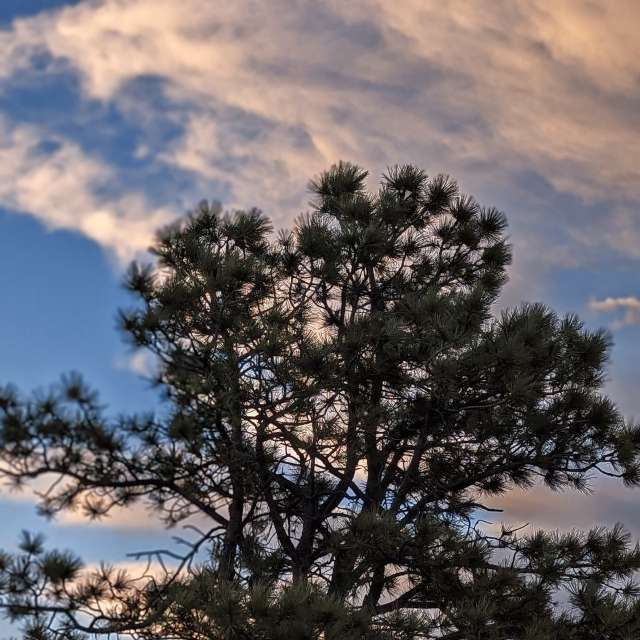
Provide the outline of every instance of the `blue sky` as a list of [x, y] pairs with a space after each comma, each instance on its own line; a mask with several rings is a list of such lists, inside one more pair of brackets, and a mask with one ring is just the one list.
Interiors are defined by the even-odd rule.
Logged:
[[[372, 184], [388, 165], [412, 161], [432, 173], [452, 173], [470, 194], [507, 212], [516, 257], [503, 303], [540, 299], [561, 311], [579, 313], [591, 327], [609, 326], [615, 340], [608, 388], [626, 415], [640, 417], [638, 382], [640, 303], [637, 272], [640, 258], [640, 46], [636, 33], [640, 9], [635, 1], [598, 2], [556, 1], [473, 3], [406, 0], [401, 11], [383, 0], [331, 3], [249, 2], [219, 3], [202, 0], [2, 0], [0, 11], [0, 278], [5, 301], [0, 319], [0, 383], [13, 382], [26, 391], [51, 384], [65, 371], [80, 370], [114, 412], [153, 408], [158, 398], [141, 376], [147, 361], [128, 351], [115, 330], [116, 309], [129, 303], [119, 284], [128, 261], [143, 258], [156, 228], [178, 217], [201, 198], [219, 199], [229, 207], [260, 206], [282, 227], [306, 207], [305, 181], [341, 158], [358, 162], [371, 170]], [[111, 560], [121, 560], [148, 521], [124, 518], [85, 530], [74, 521], [49, 525], [35, 520], [28, 497], [2, 499], [0, 513], [18, 528], [36, 526], [92, 555], [97, 546]], [[520, 517], [525, 507], [545, 525], [578, 523], [580, 507], [565, 496], [552, 501], [520, 500], [513, 511]], [[629, 518], [638, 499], [604, 484], [602, 497], [589, 512], [602, 521]], [[6, 526], [0, 534], [0, 545], [11, 545], [15, 531]]]

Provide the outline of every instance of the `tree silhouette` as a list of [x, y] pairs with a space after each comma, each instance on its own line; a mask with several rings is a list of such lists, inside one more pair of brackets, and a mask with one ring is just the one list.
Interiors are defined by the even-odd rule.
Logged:
[[390, 169], [376, 194], [365, 191], [365, 170], [342, 162], [312, 182], [312, 211], [274, 239], [268, 220], [256, 209], [224, 216], [218, 206], [204, 203], [186, 220], [159, 233], [155, 266], [131, 266], [126, 285], [139, 299], [138, 307], [121, 313], [122, 327], [134, 345], [154, 353], [158, 362], [157, 382], [167, 401], [158, 415], [106, 419], [94, 394], [74, 375], [49, 395], [22, 400], [10, 388], [1, 392], [2, 475], [18, 484], [43, 476], [53, 480], [41, 497], [40, 510], [48, 516], [77, 507], [93, 518], [143, 500], [169, 525], [189, 524], [186, 554], [170, 548], [140, 553], [158, 568], [145, 582], [108, 567], [86, 574], [74, 554], [45, 550], [41, 538], [24, 533], [19, 554], [0, 557], [2, 603], [11, 618], [23, 620], [28, 638], [116, 637], [214, 639], [442, 638], [452, 640], [630, 639], [640, 634], [640, 603], [632, 575], [640, 566], [640, 551], [621, 527], [563, 534], [510, 530], [483, 523], [491, 497], [541, 480], [552, 488], [585, 489], [592, 472], [618, 476], [627, 484], [639, 483], [640, 429], [623, 421], [612, 402], [600, 393], [610, 341], [602, 331], [588, 332], [574, 315], [562, 318], [538, 303], [492, 315], [510, 260], [503, 214], [462, 194], [447, 176], [428, 177], [412, 165]]

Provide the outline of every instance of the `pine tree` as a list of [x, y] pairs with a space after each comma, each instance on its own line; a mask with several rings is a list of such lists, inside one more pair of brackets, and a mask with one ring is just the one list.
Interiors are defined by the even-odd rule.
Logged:
[[554, 489], [586, 489], [593, 472], [617, 476], [631, 486], [639, 483], [640, 428], [626, 423], [601, 391], [610, 344], [605, 332], [586, 330], [576, 316], [561, 317], [537, 303], [493, 315], [510, 257], [503, 214], [460, 193], [454, 181], [406, 165], [389, 170], [376, 194], [365, 191], [366, 171], [342, 162], [311, 183], [313, 210], [275, 238], [268, 220], [256, 209], [224, 215], [219, 206], [203, 203], [184, 221], [159, 233], [153, 266], [131, 266], [126, 284], [140, 302], [120, 315], [123, 329], [134, 345], [154, 353], [158, 363], [157, 384], [167, 399], [157, 416], [105, 417], [95, 394], [76, 376], [67, 377], [51, 394], [22, 399], [10, 388], [0, 393], [2, 475], [18, 484], [44, 476], [54, 480], [38, 506], [46, 516], [77, 507], [93, 518], [142, 500], [169, 526], [192, 524], [184, 555], [171, 548], [145, 554], [158, 570], [146, 583], [108, 567], [87, 574], [73, 553], [46, 550], [42, 539], [24, 532], [18, 554], [0, 556], [0, 594], [8, 615], [24, 624], [28, 638], [288, 639], [620, 640], [640, 637], [640, 596], [632, 577], [640, 566], [640, 550], [621, 527], [569, 533], [501, 529], [484, 524], [492, 499], [513, 487], [530, 487], [539, 480]]

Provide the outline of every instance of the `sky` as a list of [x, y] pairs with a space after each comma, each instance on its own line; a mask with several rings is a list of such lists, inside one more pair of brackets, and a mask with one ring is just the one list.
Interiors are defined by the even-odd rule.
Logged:
[[[177, 218], [203, 198], [219, 200], [228, 208], [259, 206], [282, 228], [308, 207], [307, 180], [339, 160], [355, 161], [370, 170], [372, 189], [387, 166], [411, 162], [431, 173], [449, 173], [482, 203], [506, 211], [515, 258], [501, 304], [541, 300], [561, 312], [579, 313], [589, 327], [608, 327], [615, 341], [606, 388], [627, 417], [640, 419], [640, 395], [636, 390], [640, 352], [640, 293], [637, 276], [640, 257], [640, 6], [635, 0], [499, 0], [489, 3], [454, 0], [353, 0], [349, 2], [164, 0], [1, 0], [0, 5], [0, 282], [4, 300], [0, 322], [0, 383], [12, 382], [25, 391], [47, 386], [70, 369], [82, 372], [113, 413], [153, 408], [159, 400], [144, 378], [149, 360], [127, 348], [116, 331], [116, 310], [131, 303], [120, 287], [124, 271], [131, 259], [144, 259], [155, 229]], [[144, 513], [85, 527], [73, 516], [51, 524], [36, 519], [29, 495], [0, 497], [0, 516], [21, 528], [44, 529], [52, 540], [82, 550], [88, 560], [121, 561], [147, 537], [167, 537]], [[544, 493], [507, 498], [509, 518], [562, 528], [623, 520], [640, 537], [640, 495], [600, 481], [592, 498]], [[16, 539], [11, 526], [0, 531], [0, 547]]]

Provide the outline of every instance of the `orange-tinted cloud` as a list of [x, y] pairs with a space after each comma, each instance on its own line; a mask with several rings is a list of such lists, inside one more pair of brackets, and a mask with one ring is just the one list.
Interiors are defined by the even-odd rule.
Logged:
[[[174, 218], [176, 214], [169, 210], [150, 206], [144, 194], [139, 192], [127, 192], [98, 195], [114, 176], [109, 166], [85, 154], [77, 144], [61, 138], [48, 136], [46, 130], [27, 125], [13, 125], [0, 118], [0, 201], [3, 206], [33, 215], [50, 228], [78, 231], [106, 248], [121, 262], [129, 260], [150, 245], [154, 230]], [[46, 153], [42, 151], [43, 141], [51, 143], [56, 150]]]
[[593, 493], [587, 494], [570, 491], [555, 492], [541, 485], [528, 490], [513, 490], [501, 497], [484, 501], [488, 506], [502, 508], [503, 514], [486, 513], [480, 517], [496, 524], [503, 522], [511, 526], [529, 525], [525, 530], [530, 531], [542, 528], [556, 530], [587, 529], [597, 525], [611, 526], [621, 521], [636, 537], [640, 536], [640, 513], [637, 506], [637, 490], [622, 488], [619, 482], [611, 479], [600, 479], [593, 483]]
[[[146, 75], [163, 79], [167, 96], [188, 106], [181, 112], [184, 133], [153, 160], [192, 171], [204, 188], [213, 181], [228, 185], [233, 205], [262, 205], [281, 224], [304, 208], [306, 179], [342, 157], [362, 162], [378, 173], [393, 162], [414, 161], [435, 172], [444, 169], [458, 174], [470, 189], [487, 195], [503, 189], [517, 171], [535, 171], [554, 187], [593, 201], [611, 201], [611, 194], [629, 212], [628, 203], [640, 199], [640, 170], [634, 156], [640, 121], [636, 80], [640, 71], [639, 45], [633, 28], [640, 18], [640, 5], [633, 2], [497, 2], [487, 5], [457, 1], [442, 4], [431, 0], [405, 1], [401, 11], [392, 3], [375, 0], [347, 3], [209, 3], [203, 0], [101, 0], [17, 21], [0, 38], [7, 76], [29, 64], [30, 54], [45, 51], [80, 75], [86, 97], [118, 102], [127, 83]], [[112, 219], [89, 209], [77, 220], [77, 228], [108, 247], [122, 242], [108, 230]], [[608, 243], [625, 251], [616, 227], [620, 215], [610, 221]], [[596, 229], [602, 221], [588, 220], [575, 231], [577, 238], [586, 227]], [[143, 232], [132, 223], [135, 236]]]

